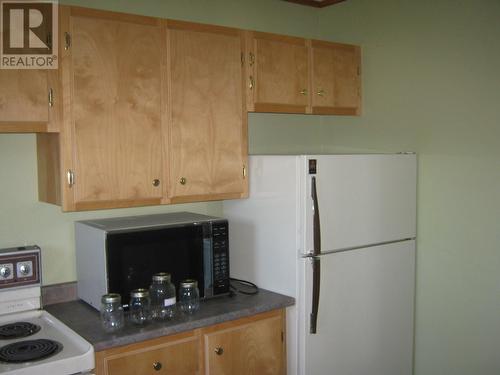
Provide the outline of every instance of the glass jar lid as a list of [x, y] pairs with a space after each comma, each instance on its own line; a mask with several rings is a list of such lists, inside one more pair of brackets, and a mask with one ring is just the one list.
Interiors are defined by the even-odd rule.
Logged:
[[133, 290], [130, 292], [130, 296], [133, 298], [142, 298], [149, 297], [149, 291], [141, 288], [142, 289], [137, 289]]
[[101, 302], [104, 303], [121, 303], [121, 295], [116, 293], [109, 293], [111, 294], [106, 294], [101, 297]]
[[171, 276], [170, 273], [161, 272], [153, 275], [152, 278], [153, 281], [168, 282], [172, 281], [171, 280]]
[[196, 280], [192, 279], [185, 279], [187, 280], [182, 280], [180, 283], [180, 287], [187, 288], [193, 288], [198, 286], [198, 282]]

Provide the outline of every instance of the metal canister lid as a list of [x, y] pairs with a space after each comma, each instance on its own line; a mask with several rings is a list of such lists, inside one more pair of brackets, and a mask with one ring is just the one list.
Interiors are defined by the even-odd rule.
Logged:
[[121, 295], [116, 293], [109, 293], [111, 294], [106, 294], [101, 297], [101, 302], [104, 303], [121, 303]]
[[146, 289], [142, 289], [136, 289], [131, 291], [130, 294], [131, 298], [142, 298], [149, 297], [149, 291]]
[[153, 275], [152, 278], [153, 281], [168, 282], [172, 281], [171, 280], [171, 276], [170, 273], [161, 272]]
[[180, 283], [180, 287], [187, 288], [193, 288], [198, 286], [198, 282], [196, 280], [192, 279], [185, 279], [187, 280], [182, 280]]

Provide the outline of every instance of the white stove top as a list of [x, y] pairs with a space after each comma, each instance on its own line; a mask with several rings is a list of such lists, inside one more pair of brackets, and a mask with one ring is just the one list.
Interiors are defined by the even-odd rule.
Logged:
[[30, 340], [45, 339], [54, 340], [63, 345], [63, 349], [58, 353], [42, 360], [22, 363], [10, 363], [0, 362], [0, 374], [19, 375], [67, 375], [90, 371], [94, 368], [94, 351], [92, 345], [85, 340], [61, 322], [47, 312], [42, 310], [34, 310], [25, 312], [2, 315], [0, 317], [0, 326], [11, 323], [20, 322], [27, 322], [41, 326], [41, 330], [31, 336], [13, 339], [0, 339], [0, 347], [16, 342]]

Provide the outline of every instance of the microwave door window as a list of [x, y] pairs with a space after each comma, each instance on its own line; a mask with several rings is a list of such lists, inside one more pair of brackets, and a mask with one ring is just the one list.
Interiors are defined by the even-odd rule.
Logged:
[[172, 227], [161, 229], [121, 233], [109, 233], [107, 239], [107, 257], [108, 291], [121, 294], [123, 303], [128, 304], [131, 290], [139, 288], [150, 288], [153, 273], [166, 272], [172, 274], [172, 281], [178, 290], [180, 280], [191, 278], [198, 281], [200, 292], [204, 290], [203, 269], [203, 229], [201, 225], [191, 225], [182, 227]]

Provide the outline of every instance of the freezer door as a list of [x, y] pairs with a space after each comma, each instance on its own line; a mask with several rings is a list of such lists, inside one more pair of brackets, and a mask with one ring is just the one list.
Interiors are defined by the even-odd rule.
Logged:
[[[305, 190], [304, 202], [307, 232], [305, 246], [308, 253], [313, 251], [314, 224], [313, 177], [316, 181], [318, 207], [320, 215], [321, 235], [321, 253], [353, 247], [359, 247], [415, 237], [416, 227], [416, 154], [375, 154], [373, 155], [328, 155], [308, 156], [305, 160]], [[316, 174], [311, 174], [308, 166], [311, 159], [316, 160]]]
[[302, 295], [299, 305], [305, 307], [300, 316], [300, 342], [305, 344], [301, 349], [301, 361], [299, 374], [304, 375], [412, 375], [414, 297], [415, 241], [405, 241], [398, 243], [324, 255], [320, 256], [321, 272], [319, 307], [316, 334], [310, 334], [310, 315], [313, 296], [311, 259], [303, 259], [302, 269], [304, 273]]

